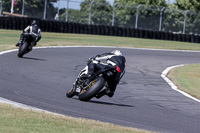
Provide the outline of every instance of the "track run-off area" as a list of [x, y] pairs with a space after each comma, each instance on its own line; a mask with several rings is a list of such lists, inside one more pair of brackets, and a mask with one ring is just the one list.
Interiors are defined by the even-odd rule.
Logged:
[[[0, 52], [0, 96], [1, 102], [7, 102], [14, 101], [15, 104], [20, 103], [19, 106], [26, 105], [43, 110], [74, 117], [78, 117], [102, 121], [125, 126], [149, 130], [151, 131], [171, 133], [199, 133], [200, 121], [200, 105], [199, 101], [177, 91], [173, 87], [173, 83], [168, 84], [166, 74], [166, 68], [183, 64], [195, 64], [200, 63], [200, 52], [196, 51], [162, 50], [113, 47], [68, 46], [69, 47], [48, 47], [36, 48], [22, 58], [17, 57], [17, 50], [15, 50]], [[117, 87], [115, 94], [112, 98], [105, 96], [99, 99], [94, 98], [87, 102], [79, 101], [77, 97], [71, 98], [66, 97], [66, 91], [73, 86], [72, 85], [81, 69], [86, 65], [88, 58], [94, 55], [112, 51], [118, 48], [126, 58], [126, 72], [124, 76]]]

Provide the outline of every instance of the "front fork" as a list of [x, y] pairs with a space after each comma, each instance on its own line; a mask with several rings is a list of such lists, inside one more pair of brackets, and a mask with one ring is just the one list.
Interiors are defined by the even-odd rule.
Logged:
[[73, 82], [72, 89], [76, 94], [77, 96], [81, 91], [82, 90], [78, 87], [77, 89], [77, 80], [74, 84]]

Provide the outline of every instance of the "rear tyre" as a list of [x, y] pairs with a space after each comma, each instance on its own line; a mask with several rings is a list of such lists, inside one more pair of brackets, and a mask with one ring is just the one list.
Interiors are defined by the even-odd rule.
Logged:
[[98, 77], [98, 78], [90, 82], [90, 84], [86, 89], [82, 89], [82, 90], [79, 95], [79, 100], [84, 101], [88, 101], [95, 96], [96, 96], [97, 93], [104, 87], [105, 81], [103, 77]]
[[28, 42], [26, 42], [21, 46], [19, 46], [18, 58], [19, 56], [20, 58], [23, 57], [23, 56], [26, 52], [28, 49]]

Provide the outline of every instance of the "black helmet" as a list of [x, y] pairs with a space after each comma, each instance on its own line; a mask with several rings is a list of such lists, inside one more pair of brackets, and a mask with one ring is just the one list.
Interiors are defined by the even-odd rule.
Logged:
[[37, 24], [37, 21], [35, 20], [34, 19], [31, 23], [31, 25], [33, 25]]

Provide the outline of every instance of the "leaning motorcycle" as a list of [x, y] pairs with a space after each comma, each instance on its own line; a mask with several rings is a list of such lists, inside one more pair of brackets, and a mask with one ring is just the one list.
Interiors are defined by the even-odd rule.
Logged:
[[98, 71], [94, 71], [91, 75], [90, 77], [85, 77], [88, 71], [88, 66], [86, 66], [79, 74], [72, 88], [67, 91], [66, 95], [69, 99], [70, 98], [76, 95], [79, 97], [79, 100], [84, 101], [88, 101], [97, 95], [103, 88], [108, 86], [107, 81], [109, 79], [113, 77], [116, 72], [116, 70], [112, 68], [105, 68], [102, 70]]
[[26, 54], [31, 51], [32, 51], [32, 48], [36, 42], [35, 40], [37, 39], [34, 39], [38, 37], [37, 36], [29, 33], [25, 33], [24, 36], [24, 41], [19, 45], [18, 56], [19, 58], [20, 56], [20, 58], [24, 56], [24, 54]]

